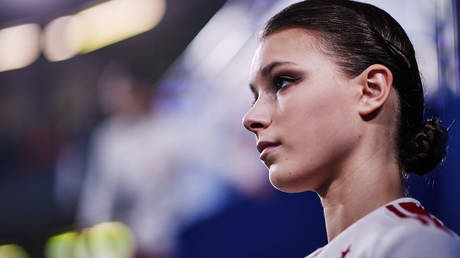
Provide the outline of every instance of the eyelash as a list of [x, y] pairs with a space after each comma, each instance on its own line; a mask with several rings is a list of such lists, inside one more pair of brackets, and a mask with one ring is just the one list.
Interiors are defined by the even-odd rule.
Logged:
[[[272, 81], [273, 85], [277, 92], [283, 89], [288, 86], [292, 83], [297, 81], [299, 79], [294, 77], [286, 75], [276, 75], [278, 76], [274, 76]], [[251, 104], [253, 106], [256, 102], [258, 98], [258, 94], [254, 94], [254, 99]], [[283, 85], [278, 84], [283, 82], [287, 82], [287, 84]]]
[[[278, 75], [273, 78], [273, 84], [278, 91], [288, 86], [292, 83], [298, 80], [297, 79], [291, 76], [285, 75]], [[283, 83], [284, 82], [286, 83]]]
[[251, 104], [251, 106], [254, 106], [258, 98], [258, 94], [254, 94], [254, 99]]

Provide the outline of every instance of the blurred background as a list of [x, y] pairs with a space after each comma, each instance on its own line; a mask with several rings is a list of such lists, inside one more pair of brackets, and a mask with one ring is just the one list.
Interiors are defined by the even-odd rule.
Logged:
[[[96, 257], [166, 257], [303, 257], [326, 243], [321, 206], [315, 193], [285, 194], [272, 189], [263, 165], [259, 162], [254, 137], [241, 126], [241, 118], [251, 104], [251, 95], [247, 87], [249, 65], [257, 43], [257, 34], [264, 22], [272, 15], [294, 1], [274, 0], [122, 0], [101, 1], [80, 0], [1, 0], [0, 8], [0, 258], [19, 257], [71, 258]], [[410, 177], [407, 187], [410, 195], [419, 199], [425, 207], [456, 232], [460, 234], [460, 162], [460, 96], [458, 56], [458, 25], [459, 3], [455, 0], [384, 0], [367, 0], [391, 13], [406, 29], [415, 46], [426, 90], [427, 107], [426, 116], [438, 115], [449, 128], [449, 150], [445, 162], [428, 177]]]

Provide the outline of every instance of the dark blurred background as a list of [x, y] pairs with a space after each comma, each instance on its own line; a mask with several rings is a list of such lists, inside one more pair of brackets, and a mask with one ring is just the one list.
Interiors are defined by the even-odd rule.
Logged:
[[[255, 257], [303, 257], [326, 243], [321, 206], [314, 193], [285, 194], [272, 189], [263, 166], [259, 163], [252, 136], [241, 127], [241, 118], [250, 105], [250, 94], [247, 88], [247, 75], [258, 32], [264, 22], [277, 11], [295, 1], [257, 0], [122, 0], [100, 1], [74, 0], [1, 0], [0, 8], [0, 257]], [[459, 4], [454, 0], [394, 1], [368, 0], [392, 14], [405, 28], [415, 45], [426, 91], [427, 116], [439, 116], [449, 128], [449, 151], [445, 162], [428, 177], [410, 177], [408, 184], [409, 194], [420, 200], [426, 208], [456, 232], [460, 233], [460, 172], [460, 124], [460, 91], [458, 72], [458, 24]]]

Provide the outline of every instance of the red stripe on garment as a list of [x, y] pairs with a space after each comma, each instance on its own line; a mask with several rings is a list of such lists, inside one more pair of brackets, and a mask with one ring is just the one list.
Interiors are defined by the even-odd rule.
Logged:
[[418, 218], [423, 219], [422, 216], [426, 217], [428, 219], [434, 223], [436, 227], [445, 231], [452, 235], [452, 233], [447, 227], [443, 225], [443, 223], [429, 213], [421, 207], [414, 203], [408, 202], [404, 202], [406, 203], [400, 203], [400, 206], [407, 211], [416, 215], [417, 217]]
[[387, 205], [386, 208], [399, 217], [403, 218], [407, 218], [408, 216], [402, 213], [398, 210], [392, 205]]
[[409, 216], [400, 212], [397, 208], [392, 205], [389, 205], [385, 207], [388, 209], [399, 217], [404, 218], [410, 218], [419, 220], [422, 224], [427, 225], [428, 225], [429, 222], [421, 216], [417, 215], [417, 214], [414, 216]]
[[421, 207], [416, 204], [416, 203], [409, 202], [406, 202], [398, 204], [403, 208], [403, 209], [411, 213], [418, 215], [430, 216], [430, 214]]

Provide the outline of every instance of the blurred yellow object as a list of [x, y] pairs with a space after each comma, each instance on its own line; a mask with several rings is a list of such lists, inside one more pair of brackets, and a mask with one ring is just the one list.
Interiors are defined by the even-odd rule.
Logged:
[[111, 0], [88, 8], [74, 15], [59, 17], [48, 23], [41, 35], [40, 27], [36, 24], [25, 24], [0, 30], [0, 72], [24, 67], [34, 62], [40, 53], [40, 45], [43, 50], [44, 56], [50, 61], [62, 61], [81, 53], [87, 53], [145, 32], [155, 27], [160, 21], [164, 15], [166, 7], [166, 0]]
[[[83, 229], [81, 233], [69, 232], [53, 236], [46, 245], [45, 252], [46, 258], [129, 258], [134, 257], [135, 251], [135, 240], [129, 228], [123, 224], [118, 222], [106, 222], [104, 223], [98, 224], [90, 228]], [[1, 254], [0, 258], [4, 258]]]
[[25, 24], [6, 28], [0, 30], [0, 72], [10, 70], [18, 69], [27, 66], [36, 60], [40, 53], [40, 34], [41, 30], [38, 24]]
[[0, 258], [29, 258], [29, 256], [25, 251], [24, 249], [17, 245], [13, 244], [10, 244], [6, 245], [1, 245], [0, 248]]
[[105, 257], [122, 258], [133, 257], [135, 250], [135, 243], [134, 238], [130, 230], [124, 224], [117, 222], [105, 222], [107, 223], [102, 223], [95, 226], [91, 229], [88, 235], [88, 243], [92, 257], [102, 258]]
[[161, 20], [164, 14], [166, 5], [164, 0], [112, 0], [89, 8], [75, 15], [66, 34], [70, 43], [70, 47], [78, 50], [79, 52], [86, 53], [128, 38], [151, 29]]
[[92, 258], [95, 257], [91, 255], [89, 250], [87, 240], [88, 242], [88, 237], [90, 230], [91, 229], [84, 229], [78, 237], [75, 242], [75, 243], [73, 255], [69, 257], [78, 258]]
[[71, 48], [69, 42], [67, 42], [66, 37], [62, 37], [64, 36], [70, 23], [72, 19], [72, 16], [64, 16], [56, 19], [52, 21], [46, 26], [44, 31], [42, 34], [41, 42], [44, 55], [50, 61], [60, 61], [68, 59], [78, 54], [78, 50]]
[[46, 245], [45, 250], [45, 254], [47, 258], [53, 258], [74, 257], [73, 254], [76, 241], [79, 236], [77, 232], [67, 232], [50, 238]]

